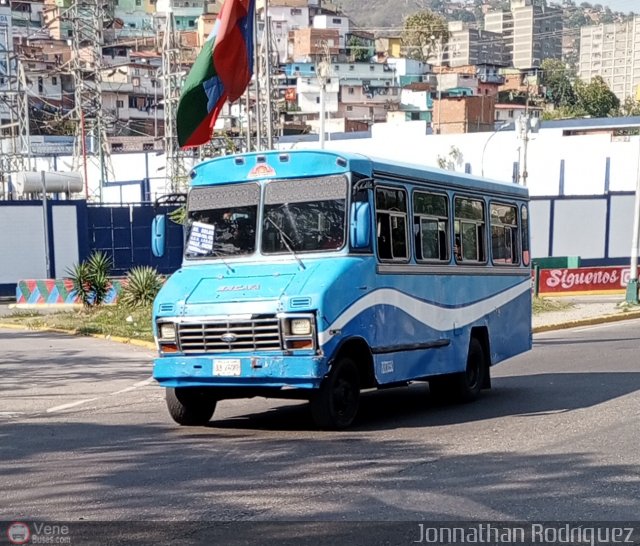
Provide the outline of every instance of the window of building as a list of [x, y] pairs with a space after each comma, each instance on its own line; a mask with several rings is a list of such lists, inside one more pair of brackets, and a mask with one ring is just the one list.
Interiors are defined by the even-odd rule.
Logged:
[[320, 97], [316, 97], [316, 104], [319, 104], [320, 102]]
[[378, 257], [382, 260], [389, 260], [406, 262], [408, 258], [407, 221], [407, 203], [406, 192], [402, 189], [378, 187], [376, 191], [376, 217], [377, 235]]
[[57, 77], [52, 75], [51, 82], [53, 86], [57, 86], [58, 82]]
[[346, 109], [346, 111], [351, 112], [353, 111], [353, 106], [347, 106]]
[[354, 65], [350, 65], [349, 68], [350, 71], [354, 71], [355, 68]]
[[138, 77], [133, 77], [132, 80], [132, 85], [135, 86], [140, 86], [140, 78]]
[[518, 250], [518, 237], [517, 208], [514, 206], [492, 203], [490, 207], [491, 227], [492, 261], [496, 264], [515, 264], [519, 263]]
[[443, 261], [448, 262], [450, 258], [449, 249], [449, 223], [448, 200], [446, 195], [423, 192], [415, 192], [413, 197], [414, 230], [416, 261]]
[[336, 24], [341, 25], [342, 23], [342, 19], [340, 18], [333, 18], [332, 21], [333, 24]]
[[353, 87], [349, 87], [348, 90], [348, 94], [351, 95], [355, 94], [355, 91]]
[[135, 5], [139, 7], [140, 6], [142, 5], [142, 0], [135, 0]]
[[124, 106], [124, 101], [122, 100], [117, 100], [116, 103], [116, 107], [119, 108], [123, 108]]
[[484, 235], [485, 217], [485, 207], [482, 201], [475, 199], [463, 197], [456, 197], [454, 215], [455, 245], [454, 251], [457, 262], [481, 263], [486, 262], [485, 239]]
[[293, 16], [302, 15], [302, 9], [298, 8], [291, 8], [290, 13]]
[[43, 77], [38, 77], [38, 90], [39, 94], [42, 94], [44, 91]]

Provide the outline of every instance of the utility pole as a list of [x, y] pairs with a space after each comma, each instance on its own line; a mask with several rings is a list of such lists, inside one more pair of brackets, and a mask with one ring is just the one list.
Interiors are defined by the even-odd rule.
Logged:
[[530, 114], [530, 103], [529, 80], [529, 76], [527, 76], [526, 83], [526, 90], [525, 111], [524, 115], [519, 117], [516, 122], [517, 134], [522, 143], [521, 146], [520, 162], [518, 176], [518, 183], [526, 187], [528, 182], [528, 144], [531, 133], [537, 133], [539, 128], [538, 118], [533, 118]]
[[165, 127], [164, 144], [166, 163], [166, 174], [165, 191], [170, 194], [186, 190], [188, 183], [188, 173], [186, 165], [186, 159], [187, 153], [181, 149], [178, 143], [176, 116], [180, 96], [186, 73], [182, 66], [181, 42], [175, 26], [175, 21], [171, 1], [166, 16], [162, 54], [162, 75], [164, 102], [164, 123]]
[[630, 267], [630, 277], [627, 285], [626, 294], [626, 303], [637, 305], [639, 303], [638, 286], [638, 247], [640, 243], [640, 135], [638, 138], [639, 142], [636, 179], [636, 186], [634, 206], [634, 215], [632, 239]]
[[326, 131], [325, 127], [326, 121], [326, 94], [327, 84], [331, 75], [331, 58], [329, 46], [327, 42], [323, 40], [323, 58], [319, 63], [316, 71], [317, 77], [320, 87], [320, 103], [319, 136], [319, 141], [320, 149], [324, 149], [325, 145], [325, 139]]
[[[75, 0], [69, 9], [68, 16], [71, 20], [72, 30], [71, 44], [72, 48], [72, 71], [75, 87], [75, 101], [74, 118], [76, 122], [76, 131], [74, 161], [74, 170], [78, 170], [81, 157], [86, 170], [86, 158], [82, 152], [86, 135], [92, 135], [94, 143], [93, 153], [98, 156], [100, 171], [98, 193], [98, 199], [102, 202], [102, 189], [109, 176], [113, 177], [102, 99], [102, 47], [104, 43], [103, 25], [106, 14], [103, 0]], [[88, 186], [87, 179], [84, 184]]]

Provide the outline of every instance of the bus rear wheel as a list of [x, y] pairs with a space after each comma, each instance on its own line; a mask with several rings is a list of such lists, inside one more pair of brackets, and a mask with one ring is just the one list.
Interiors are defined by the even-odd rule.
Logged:
[[310, 401], [310, 407], [313, 419], [317, 426], [321, 428], [338, 430], [348, 428], [353, 422], [358, 412], [360, 393], [360, 384], [358, 372], [355, 362], [349, 358], [343, 357], [336, 361], [327, 377], [323, 381], [318, 391]]
[[470, 402], [476, 400], [487, 380], [487, 375], [489, 372], [483, 347], [480, 341], [474, 336], [470, 341], [467, 360], [466, 367], [464, 372], [433, 378], [430, 382], [430, 390], [435, 399], [440, 402], [448, 401], [463, 402]]
[[174, 421], [180, 425], [187, 426], [202, 426], [207, 424], [212, 418], [217, 402], [210, 389], [189, 387], [166, 388], [166, 401], [168, 410]]

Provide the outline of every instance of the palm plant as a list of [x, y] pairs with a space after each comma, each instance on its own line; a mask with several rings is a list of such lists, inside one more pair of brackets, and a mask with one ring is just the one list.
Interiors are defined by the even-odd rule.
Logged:
[[123, 285], [121, 294], [119, 299], [125, 306], [133, 308], [143, 306], [150, 305], [159, 291], [163, 282], [162, 278], [157, 272], [155, 268], [148, 266], [137, 266], [130, 270]]
[[73, 288], [77, 296], [85, 307], [90, 307], [102, 304], [106, 298], [111, 287], [110, 271], [113, 264], [111, 257], [101, 251], [95, 251], [90, 255], [88, 259], [73, 266], [67, 273], [73, 284]]

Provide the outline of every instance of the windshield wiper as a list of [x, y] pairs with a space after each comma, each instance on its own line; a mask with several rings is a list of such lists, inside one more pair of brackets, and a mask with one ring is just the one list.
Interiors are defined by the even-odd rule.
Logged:
[[271, 217], [267, 217], [267, 221], [269, 221], [276, 229], [279, 233], [282, 242], [287, 249], [293, 256], [302, 268], [302, 269], [306, 269], [304, 264], [287, 241], [289, 238], [283, 230], [273, 221]]

